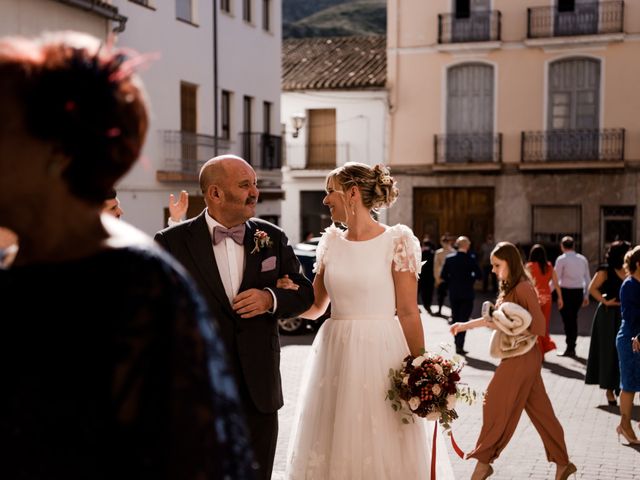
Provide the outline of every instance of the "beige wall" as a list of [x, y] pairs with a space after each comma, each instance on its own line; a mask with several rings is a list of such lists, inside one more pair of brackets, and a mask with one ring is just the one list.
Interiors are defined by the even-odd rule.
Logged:
[[[452, 2], [448, 0], [388, 0], [388, 84], [390, 101], [389, 142], [389, 162], [399, 182], [401, 194], [396, 206], [389, 211], [389, 223], [401, 222], [411, 226], [417, 223], [413, 210], [413, 189], [425, 187], [493, 187], [495, 192], [494, 233], [498, 239], [530, 243], [532, 226], [531, 212], [534, 205], [577, 205], [581, 207], [582, 249], [593, 265], [600, 261], [602, 248], [601, 207], [615, 205], [636, 206], [635, 241], [640, 241], [640, 75], [640, 1], [626, 1], [624, 7], [624, 34], [598, 35], [590, 38], [572, 37], [541, 41], [527, 40], [527, 7], [552, 6], [554, 0], [494, 0], [491, 8], [502, 12], [501, 42], [477, 44], [437, 45], [438, 14], [450, 12]], [[625, 164], [613, 169], [592, 170], [568, 165], [557, 171], [524, 172], [520, 170], [521, 132], [546, 130], [548, 69], [550, 62], [573, 56], [584, 56], [599, 59], [601, 63], [600, 106], [600, 128], [625, 128]], [[495, 85], [494, 118], [495, 132], [503, 135], [503, 165], [495, 170], [482, 172], [475, 166], [462, 167], [462, 171], [434, 169], [434, 135], [446, 133], [446, 74], [449, 67], [465, 62], [478, 62], [494, 65]]]
[[73, 7], [49, 0], [0, 0], [0, 35], [16, 35], [33, 36], [45, 31], [68, 30], [72, 29], [88, 33], [105, 40], [109, 32], [109, 21], [95, 14], [84, 11], [77, 7]]

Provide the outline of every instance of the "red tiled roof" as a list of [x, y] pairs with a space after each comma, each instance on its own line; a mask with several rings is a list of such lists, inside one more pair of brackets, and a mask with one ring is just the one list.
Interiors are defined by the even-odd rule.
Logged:
[[315, 38], [289, 39], [283, 41], [282, 50], [282, 90], [356, 89], [385, 87], [386, 79], [386, 36], [353, 36], [349, 37]]

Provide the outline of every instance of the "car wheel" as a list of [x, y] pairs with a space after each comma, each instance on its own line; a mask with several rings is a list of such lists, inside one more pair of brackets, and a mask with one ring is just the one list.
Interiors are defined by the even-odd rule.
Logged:
[[289, 334], [294, 334], [299, 332], [305, 327], [305, 322], [302, 318], [298, 317], [292, 317], [294, 318], [282, 319], [278, 319], [279, 328], [282, 333]]

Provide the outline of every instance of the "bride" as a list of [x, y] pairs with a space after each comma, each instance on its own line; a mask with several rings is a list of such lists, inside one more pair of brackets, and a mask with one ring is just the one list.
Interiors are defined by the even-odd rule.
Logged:
[[[370, 166], [357, 163], [348, 163], [330, 172], [327, 178], [324, 204], [329, 207], [333, 221], [347, 225], [345, 232], [333, 226], [326, 230], [318, 247], [314, 285], [315, 303], [303, 316], [309, 318], [318, 318], [331, 303], [331, 316], [316, 336], [305, 372], [288, 454], [287, 480], [428, 479], [431, 458], [431, 441], [423, 420], [416, 418], [415, 423], [405, 424], [385, 399], [389, 385], [388, 373], [390, 368], [398, 368], [406, 354], [420, 355], [424, 346], [424, 334], [417, 304], [417, 275], [420, 270], [421, 251], [419, 242], [408, 227], [399, 224], [391, 227], [378, 223], [370, 213], [381, 207], [389, 207], [399, 194], [394, 180], [383, 165]], [[437, 445], [437, 479], [452, 479], [453, 474], [444, 444], [440, 441]], [[297, 288], [292, 282], [285, 280], [284, 288]]]

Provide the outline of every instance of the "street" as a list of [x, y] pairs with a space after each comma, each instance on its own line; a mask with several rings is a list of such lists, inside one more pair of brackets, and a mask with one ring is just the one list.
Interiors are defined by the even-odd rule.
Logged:
[[[615, 429], [619, 421], [618, 407], [607, 406], [604, 392], [597, 387], [583, 384], [589, 345], [589, 334], [595, 305], [592, 301], [590, 306], [581, 310], [579, 320], [578, 357], [574, 359], [557, 356], [555, 351], [546, 354], [542, 372], [544, 381], [556, 413], [565, 430], [565, 437], [571, 461], [578, 467], [577, 479], [627, 479], [640, 478], [640, 446], [632, 447], [618, 441]], [[517, 429], [508, 446], [493, 465], [495, 472], [491, 479], [553, 479], [556, 465], [548, 463], [539, 437], [527, 416], [523, 414]], [[280, 429], [274, 469], [273, 480], [282, 480], [284, 476], [289, 435], [303, 368], [314, 334], [309, 333], [301, 336], [282, 336], [282, 368], [285, 405], [280, 411]], [[462, 380], [478, 392], [484, 391], [498, 362], [487, 355], [490, 333], [486, 328], [468, 332], [465, 347], [469, 351], [467, 363], [462, 372]], [[459, 405], [458, 412], [461, 417], [452, 424], [456, 442], [466, 453], [474, 447], [481, 425], [482, 417], [481, 401], [471, 406]], [[437, 350], [439, 343], [452, 343], [446, 319], [430, 316], [421, 308], [427, 347]], [[462, 461], [447, 443], [456, 478], [469, 479], [476, 461]], [[551, 325], [551, 334], [561, 352], [564, 347], [564, 338], [561, 320], [554, 303]], [[478, 314], [482, 300], [493, 298], [480, 295], [476, 301], [474, 315]], [[640, 409], [636, 402], [633, 414], [635, 428], [640, 418]]]

